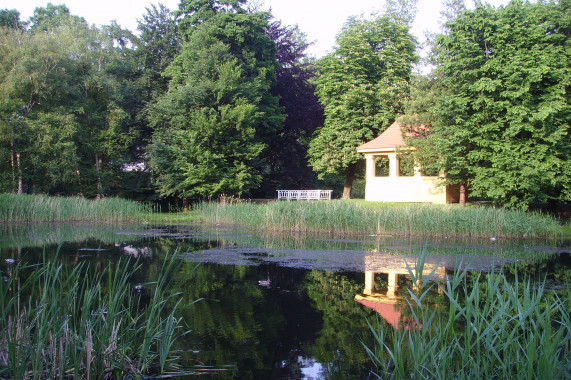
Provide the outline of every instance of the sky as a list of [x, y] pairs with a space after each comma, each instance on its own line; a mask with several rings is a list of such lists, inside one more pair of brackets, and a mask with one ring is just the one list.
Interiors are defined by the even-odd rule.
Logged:
[[[263, 9], [271, 8], [275, 18], [281, 20], [286, 25], [292, 25], [297, 24], [302, 32], [306, 33], [308, 42], [315, 42], [306, 52], [311, 56], [318, 58], [333, 50], [336, 36], [349, 16], [358, 15], [369, 16], [372, 12], [384, 10], [385, 0], [257, 0], [263, 5]], [[123, 27], [136, 32], [137, 20], [145, 13], [145, 9], [152, 4], [162, 3], [172, 10], [178, 9], [178, 0], [51, 0], [53, 4], [64, 4], [69, 8], [71, 13], [85, 18], [89, 24], [102, 25], [109, 24], [111, 20], [115, 20]], [[442, 6], [442, 0], [418, 0], [418, 11], [412, 30], [420, 42], [424, 41], [424, 31], [439, 32]], [[37, 7], [45, 7], [49, 1], [45, 0], [0, 0], [0, 9], [17, 9], [20, 13], [20, 20], [26, 20], [33, 14], [33, 10]], [[508, 0], [488, 0], [487, 2], [495, 6], [508, 4]], [[466, 2], [471, 5], [471, 0]]]

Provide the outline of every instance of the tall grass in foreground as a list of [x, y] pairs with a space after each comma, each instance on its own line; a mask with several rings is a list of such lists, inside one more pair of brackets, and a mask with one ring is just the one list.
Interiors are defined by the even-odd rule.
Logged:
[[135, 202], [118, 198], [104, 198], [100, 200], [91, 200], [80, 197], [59, 197], [43, 195], [13, 194], [0, 194], [0, 221], [7, 222], [30, 222], [81, 221], [114, 222], [142, 220], [149, 211], [149, 207]]
[[278, 231], [315, 232], [324, 232], [344, 234], [391, 234], [425, 236], [502, 237], [540, 237], [557, 236], [561, 230], [561, 226], [554, 218], [537, 213], [486, 207], [461, 207], [454, 205], [366, 203], [350, 201], [334, 200], [336, 201], [284, 201], [265, 204], [241, 203], [228, 204], [212, 203], [203, 203], [196, 205], [195, 209], [202, 214], [205, 221], [220, 224], [237, 224], [249, 227]]
[[569, 289], [561, 296], [545, 290], [543, 284], [533, 284], [529, 281], [521, 281], [516, 277], [512, 284], [500, 273], [490, 272], [486, 281], [481, 282], [479, 277], [469, 281], [465, 271], [456, 270], [453, 276], [443, 285], [438, 285], [448, 301], [448, 309], [427, 306], [423, 301], [428, 292], [426, 282], [421, 281], [421, 289], [409, 292], [408, 305], [416, 327], [408, 330], [401, 326], [397, 330], [387, 325], [368, 323], [376, 341], [374, 347], [366, 347], [375, 368], [375, 375], [380, 378], [418, 379], [569, 379], [571, 375], [571, 290]]
[[[178, 314], [182, 306], [173, 299], [178, 295], [168, 293], [169, 283], [179, 270], [181, 261], [175, 254], [165, 259], [158, 280], [152, 284], [147, 284], [153, 292], [147, 305], [143, 305], [128, 280], [140, 267], [123, 262], [112, 264], [100, 273], [88, 266], [79, 265], [71, 269], [64, 268], [57, 259], [33, 267], [20, 265], [15, 266], [8, 275], [7, 281], [0, 281], [0, 378], [20, 379], [25, 378], [139, 378], [146, 374], [163, 373], [178, 369], [171, 361], [175, 358], [172, 344], [183, 332]], [[166, 305], [170, 299], [175, 303], [173, 309], [166, 310]]]

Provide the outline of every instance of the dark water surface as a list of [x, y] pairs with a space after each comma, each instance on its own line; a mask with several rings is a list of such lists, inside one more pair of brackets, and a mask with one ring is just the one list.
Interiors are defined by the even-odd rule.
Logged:
[[[546, 281], [549, 289], [569, 287], [571, 268], [569, 242], [510, 242], [494, 239], [463, 241], [448, 240], [434, 241], [384, 236], [358, 236], [339, 238], [329, 235], [265, 235], [228, 227], [188, 226], [117, 226], [32, 224], [0, 226], [1, 276], [9, 276], [12, 261], [40, 262], [44, 254], [51, 259], [60, 245], [60, 259], [69, 266], [86, 261], [94, 271], [127, 257], [140, 259], [143, 265], [133, 280], [133, 287], [142, 286], [156, 277], [165, 254], [179, 250], [185, 261], [180, 278], [175, 279], [175, 286], [186, 304], [201, 299], [183, 312], [184, 322], [191, 331], [178, 346], [185, 351], [183, 365], [195, 367], [202, 365], [222, 370], [216, 377], [223, 378], [282, 379], [368, 378], [370, 368], [369, 359], [362, 345], [373, 345], [367, 322], [377, 318], [389, 328], [407, 319], [407, 308], [404, 299], [412, 283], [405, 263], [413, 265], [423, 249], [427, 254], [425, 274], [432, 272], [435, 279], [444, 280], [455, 268], [462, 267], [477, 275], [502, 268], [506, 274], [524, 273], [535, 281]], [[435, 290], [429, 299], [436, 304], [444, 302], [444, 297]]]

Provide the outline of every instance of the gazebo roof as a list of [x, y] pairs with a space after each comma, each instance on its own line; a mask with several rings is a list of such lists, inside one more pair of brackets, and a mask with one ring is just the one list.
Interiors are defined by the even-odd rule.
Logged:
[[369, 151], [385, 149], [392, 149], [398, 146], [405, 146], [406, 144], [403, 138], [401, 127], [399, 123], [395, 121], [392, 125], [387, 128], [383, 133], [374, 139], [356, 148], [359, 151]]

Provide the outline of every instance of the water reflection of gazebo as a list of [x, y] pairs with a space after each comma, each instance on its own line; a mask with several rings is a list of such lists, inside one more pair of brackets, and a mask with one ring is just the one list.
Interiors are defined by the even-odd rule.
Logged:
[[[408, 276], [409, 272], [403, 258], [393, 258], [389, 260], [385, 257], [381, 258], [377, 255], [365, 256], [365, 288], [363, 293], [355, 296], [355, 300], [364, 306], [375, 311], [388, 323], [397, 329], [399, 323], [404, 323], [406, 329], [413, 327], [413, 321], [405, 320], [398, 309], [397, 305], [403, 303], [403, 297], [398, 295], [399, 276]], [[424, 263], [423, 276], [427, 276], [434, 271], [432, 279], [443, 279], [446, 275], [445, 267], [436, 264]], [[382, 274], [386, 274], [388, 278], [388, 284], [386, 289], [376, 289], [375, 284], [375, 277]], [[414, 263], [409, 263], [409, 265], [414, 271]]]

